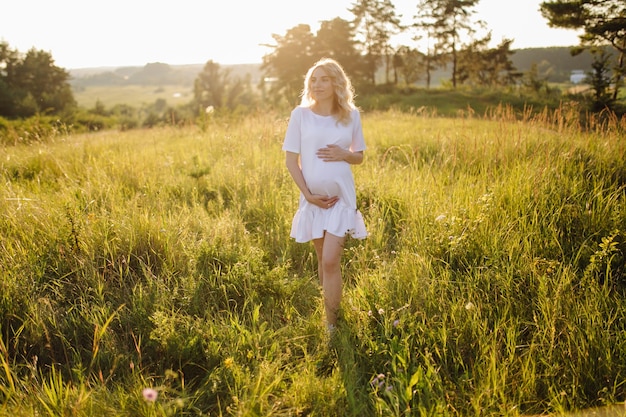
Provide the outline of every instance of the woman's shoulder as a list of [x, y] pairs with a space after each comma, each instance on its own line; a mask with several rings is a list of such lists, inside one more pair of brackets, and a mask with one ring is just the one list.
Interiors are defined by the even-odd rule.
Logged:
[[306, 113], [308, 110], [309, 112], [311, 111], [310, 107], [301, 105], [299, 105], [294, 108], [293, 109], [291, 113], [293, 114], [291, 115], [296, 115]]
[[351, 109], [350, 113], [350, 117], [352, 121], [360, 121], [361, 117], [361, 110], [357, 107], [355, 106]]

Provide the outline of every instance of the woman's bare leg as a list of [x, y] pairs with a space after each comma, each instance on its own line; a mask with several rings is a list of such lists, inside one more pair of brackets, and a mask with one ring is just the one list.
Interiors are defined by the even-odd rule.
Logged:
[[318, 270], [317, 268], [320, 286], [324, 287], [323, 286], [323, 264], [322, 266], [323, 252], [324, 238], [322, 237], [322, 238], [313, 240], [314, 247], [316, 252], [316, 256], [318, 265]]
[[318, 273], [323, 294], [326, 318], [328, 325], [335, 326], [342, 296], [341, 258], [344, 247], [345, 237], [339, 237], [325, 232], [324, 238], [314, 240], [314, 244], [318, 258]]

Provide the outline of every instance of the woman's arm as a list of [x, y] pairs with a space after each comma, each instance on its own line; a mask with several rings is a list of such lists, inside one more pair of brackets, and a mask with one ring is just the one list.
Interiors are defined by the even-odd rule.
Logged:
[[299, 162], [299, 154], [287, 151], [286, 154], [286, 165], [289, 172], [294, 181], [307, 201], [322, 208], [328, 208], [333, 206], [338, 200], [338, 196], [324, 196], [311, 193], [306, 184]]
[[363, 161], [364, 155], [363, 151], [353, 152], [349, 150], [345, 149], [333, 144], [329, 144], [324, 148], [319, 149], [317, 152], [317, 156], [321, 159], [326, 162], [340, 161], [344, 161], [350, 164], [361, 164]]
[[299, 162], [299, 154], [287, 151], [286, 154], [286, 166], [292, 178], [304, 196], [307, 200], [312, 195], [308, 188], [305, 181]]

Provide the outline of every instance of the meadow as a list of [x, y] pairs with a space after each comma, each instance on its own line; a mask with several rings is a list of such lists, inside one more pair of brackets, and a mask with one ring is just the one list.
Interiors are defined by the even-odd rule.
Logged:
[[344, 256], [344, 296], [337, 334], [332, 340], [326, 335], [313, 248], [288, 239], [298, 194], [285, 166], [281, 146], [289, 112], [208, 119], [199, 126], [74, 134], [60, 131], [45, 140], [2, 148], [0, 203], [0, 416], [467, 416], [556, 414], [626, 400], [626, 289], [624, 254], [626, 250], [626, 153], [625, 120], [590, 118], [582, 129], [576, 112], [565, 109], [524, 116], [500, 106], [481, 116], [437, 117], [425, 111], [363, 113], [367, 149], [364, 164], [354, 167], [358, 199], [370, 236], [363, 241], [348, 240]]
[[193, 88], [187, 85], [165, 85], [161, 86], [147, 85], [128, 85], [126, 86], [92, 86], [84, 87], [74, 91], [74, 96], [79, 107], [88, 109], [92, 109], [99, 103], [109, 109], [117, 105], [124, 105], [138, 108], [152, 104], [158, 100], [164, 100], [171, 105], [174, 106], [186, 103], [193, 97]]

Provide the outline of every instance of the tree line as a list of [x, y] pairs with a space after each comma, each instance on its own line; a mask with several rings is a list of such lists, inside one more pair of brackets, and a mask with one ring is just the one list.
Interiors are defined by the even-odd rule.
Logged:
[[1, 42], [0, 47], [0, 116], [11, 118], [20, 117], [27, 117], [37, 114], [53, 113], [58, 114], [72, 110], [76, 105], [68, 80], [70, 76], [66, 70], [56, 66], [50, 53], [32, 48], [23, 57], [17, 50], [11, 49], [7, 42]]
[[[292, 99], [299, 92], [302, 74], [310, 65], [322, 56], [332, 57], [343, 63], [348, 74], [363, 87], [374, 86], [379, 82], [378, 73], [383, 70], [382, 84], [412, 84], [421, 78], [429, 88], [433, 70], [448, 67], [451, 74], [450, 84], [453, 89], [462, 84], [476, 86], [497, 87], [518, 83], [523, 76], [514, 66], [511, 59], [513, 39], [505, 39], [495, 47], [491, 46], [491, 33], [483, 22], [474, 18], [479, 0], [419, 0], [416, 4], [415, 15], [410, 23], [402, 23], [392, 0], [356, 0], [349, 10], [354, 17], [350, 22], [339, 18], [323, 22], [315, 35], [308, 25], [299, 25], [287, 31], [285, 35], [273, 35], [276, 44], [269, 46], [274, 50], [263, 58], [263, 68], [272, 80], [277, 80], [270, 90]], [[594, 62], [589, 76], [599, 107], [609, 107], [617, 100], [626, 69], [626, 3], [622, 0], [554, 0], [541, 2], [540, 10], [550, 26], [583, 30], [580, 45], [571, 52], [576, 55], [587, 49], [594, 54]], [[410, 34], [414, 45], [392, 45], [392, 37], [400, 33]]]
[[[309, 25], [302, 24], [288, 30], [285, 35], [274, 34], [275, 45], [269, 45], [274, 50], [263, 57], [262, 68], [271, 80], [278, 80], [269, 88], [272, 93], [284, 96], [291, 100], [300, 92], [302, 75], [311, 64], [323, 56], [335, 58], [343, 64], [345, 70], [362, 89], [380, 84], [391, 85], [405, 84], [410, 85], [421, 79], [430, 88], [432, 71], [442, 67], [451, 67], [451, 86], [455, 89], [459, 83], [493, 87], [513, 84], [521, 75], [514, 67], [510, 58], [513, 53], [511, 47], [513, 40], [505, 39], [496, 47], [490, 47], [491, 33], [480, 37], [476, 35], [485, 24], [472, 18], [479, 0], [422, 0], [418, 2], [413, 24], [403, 24], [391, 0], [357, 0], [349, 10], [355, 17], [350, 21], [339, 18], [322, 22], [316, 34], [312, 33]], [[392, 45], [392, 37], [405, 32], [415, 41], [415, 45]], [[420, 42], [427, 45], [426, 49], [417, 47]]]
[[[527, 82], [533, 85], [538, 80], [523, 80], [537, 75], [532, 71], [524, 75], [516, 69], [511, 60], [513, 39], [504, 39], [496, 47], [491, 46], [491, 34], [483, 21], [474, 18], [479, 0], [417, 0], [414, 15], [409, 23], [403, 22], [391, 0], [355, 0], [349, 9], [353, 16], [351, 20], [336, 18], [322, 22], [315, 34], [309, 25], [299, 24], [282, 35], [273, 34], [274, 44], [268, 46], [271, 51], [263, 57], [261, 68], [264, 75], [259, 87], [264, 99], [293, 104], [299, 96], [304, 73], [320, 57], [336, 58], [358, 86], [360, 94], [400, 85], [412, 85], [420, 79], [430, 88], [432, 72], [445, 67], [450, 74], [449, 84], [452, 89], [462, 85], [497, 87]], [[595, 110], [611, 107], [618, 99], [625, 72], [626, 60], [626, 4], [621, 0], [554, 0], [541, 3], [541, 12], [551, 26], [583, 30], [580, 44], [572, 53], [590, 50], [595, 58], [588, 79], [594, 90]], [[38, 114], [61, 114], [74, 111], [76, 106], [69, 83], [69, 72], [55, 65], [50, 53], [33, 49], [22, 55], [4, 42], [0, 44], [0, 116], [11, 118], [27, 117]], [[232, 75], [210, 59], [194, 81], [194, 99], [189, 108], [194, 112], [207, 108], [230, 108], [254, 102], [250, 80]], [[408, 45], [393, 45], [393, 38], [400, 34], [408, 35], [413, 43]], [[161, 73], [164, 69], [155, 64], [153, 70]]]

